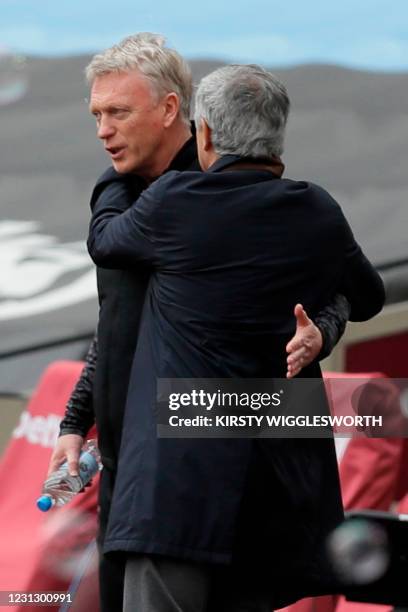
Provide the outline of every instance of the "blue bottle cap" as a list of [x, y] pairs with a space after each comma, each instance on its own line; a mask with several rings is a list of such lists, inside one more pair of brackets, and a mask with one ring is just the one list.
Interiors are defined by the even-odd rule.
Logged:
[[36, 503], [38, 508], [42, 511], [45, 512], [49, 510], [52, 506], [53, 505], [53, 501], [50, 495], [42, 495], [42, 496], [38, 498]]

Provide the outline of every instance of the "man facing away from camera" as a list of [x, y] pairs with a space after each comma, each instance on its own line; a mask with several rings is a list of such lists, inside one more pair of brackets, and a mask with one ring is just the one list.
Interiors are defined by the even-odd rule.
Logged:
[[[99, 136], [111, 157], [114, 168], [107, 171], [97, 183], [92, 199], [94, 214], [111, 206], [116, 210], [126, 210], [147, 186], [165, 171], [197, 169], [196, 149], [189, 122], [189, 106], [191, 91], [191, 77], [188, 67], [176, 52], [166, 47], [162, 38], [151, 34], [139, 34], [94, 57], [88, 69], [88, 76], [91, 86], [91, 109], [96, 118]], [[82, 377], [68, 406], [67, 413], [61, 427], [61, 434], [50, 469], [68, 457], [71, 471], [75, 472], [80, 447], [93, 420], [92, 393], [104, 466], [101, 480], [100, 503], [100, 542], [102, 546], [108, 521], [117, 468], [130, 370], [136, 346], [140, 319], [151, 270], [133, 266], [130, 260], [124, 270], [105, 270], [98, 267], [98, 287], [101, 306], [98, 330], [99, 339], [97, 369], [95, 341]], [[123, 556], [110, 554], [101, 557], [101, 581], [102, 607], [107, 610], [119, 609], [123, 576]], [[330, 296], [327, 307], [316, 318], [323, 336], [323, 350], [328, 354], [341, 333], [349, 311], [345, 300]], [[363, 319], [373, 315], [368, 292], [366, 304], [354, 305], [354, 317]], [[279, 160], [275, 160], [275, 171], [280, 172], [282, 168]], [[298, 371], [299, 363], [295, 362], [292, 374]], [[315, 328], [306, 320], [308, 331]], [[316, 356], [315, 345], [309, 355]], [[161, 519], [166, 522], [166, 511]], [[125, 543], [122, 550], [130, 549]]]

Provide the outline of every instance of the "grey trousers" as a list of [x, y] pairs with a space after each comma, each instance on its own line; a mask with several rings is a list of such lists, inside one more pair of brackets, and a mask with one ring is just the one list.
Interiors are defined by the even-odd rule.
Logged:
[[220, 572], [212, 566], [153, 555], [134, 554], [127, 558], [125, 569], [123, 612], [272, 612], [270, 605], [255, 593], [248, 592], [245, 586], [232, 580], [224, 567]]

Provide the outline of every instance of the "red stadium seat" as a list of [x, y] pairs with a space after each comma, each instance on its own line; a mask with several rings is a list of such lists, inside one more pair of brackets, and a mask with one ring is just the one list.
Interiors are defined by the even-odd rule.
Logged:
[[[99, 475], [95, 477], [91, 486], [64, 507], [52, 509], [46, 514], [38, 510], [35, 502], [40, 493], [58, 431], [59, 423], [64, 413], [66, 403], [83, 367], [81, 362], [60, 361], [50, 365], [43, 375], [26, 409], [22, 414], [0, 463], [0, 486], [2, 500], [0, 506], [0, 591], [67, 591], [72, 582], [77, 586], [81, 578], [78, 574], [78, 568], [87, 576], [86, 580], [92, 585], [92, 605], [84, 604], [82, 608], [71, 606], [70, 610], [98, 610], [96, 571], [86, 573], [82, 566], [88, 554], [96, 567], [94, 548], [97, 520], [97, 490]], [[17, 612], [20, 606], [14, 606], [7, 609]], [[96, 430], [92, 430], [89, 437], [96, 438]]]

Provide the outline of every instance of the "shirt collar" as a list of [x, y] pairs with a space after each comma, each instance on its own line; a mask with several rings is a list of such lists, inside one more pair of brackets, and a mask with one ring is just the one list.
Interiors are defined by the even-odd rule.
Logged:
[[197, 158], [196, 135], [195, 127], [193, 122], [191, 122], [191, 128], [192, 134], [191, 138], [187, 140], [177, 154], [173, 159], [166, 171], [175, 170], [180, 170], [182, 171], [188, 169], [188, 170], [199, 169], [199, 166]]

